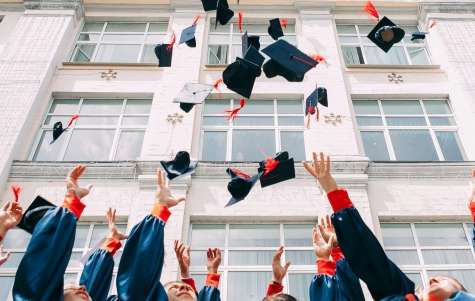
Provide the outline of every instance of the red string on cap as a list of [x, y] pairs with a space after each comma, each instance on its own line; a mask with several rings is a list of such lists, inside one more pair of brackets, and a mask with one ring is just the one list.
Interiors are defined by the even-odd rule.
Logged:
[[197, 16], [196, 15], [192, 24], [192, 26], [198, 25], [197, 24], [201, 17], [202, 16], [198, 15]]
[[317, 65], [313, 62], [310, 62], [304, 59], [294, 55], [293, 56], [292, 54], [291, 59], [294, 59], [309, 66], [314, 67]]
[[364, 10], [373, 18], [378, 21], [379, 21], [380, 17], [378, 12], [376, 8], [372, 2], [368, 0], [364, 7]]
[[244, 107], [246, 103], [245, 99], [240, 99], [240, 107], [225, 111], [228, 115], [228, 119], [234, 120], [237, 116], [240, 110]]
[[74, 115], [70, 118], [70, 119], [67, 124], [67, 127], [65, 128], [69, 128], [75, 120], [79, 118], [79, 116], [80, 115], [76, 114]]
[[283, 18], [285, 19], [280, 19], [280, 23], [282, 27], [286, 28], [289, 22], [287, 18]]
[[223, 79], [221, 78], [219, 79], [217, 79], [213, 84], [213, 88], [217, 90], [219, 90], [219, 87], [222, 82], [223, 84]]
[[251, 176], [236, 168], [231, 168], [231, 171], [234, 173], [238, 176], [242, 178], [247, 180], [251, 178]]
[[13, 201], [18, 202], [19, 198], [19, 195], [21, 191], [21, 187], [17, 185], [12, 185], [11, 188], [14, 195], [15, 200]]
[[242, 33], [243, 31], [242, 32], [243, 18], [243, 14], [242, 12], [238, 12], [238, 27], [240, 32]]
[[167, 49], [169, 52], [172, 49], [176, 41], [176, 36], [174, 32], [173, 32], [170, 43], [168, 44]]
[[314, 54], [316, 55], [312, 55], [312, 59], [320, 63], [327, 63], [327, 61], [325, 57], [319, 54]]
[[264, 176], [268, 174], [277, 168], [277, 167], [280, 163], [281, 162], [272, 158], [267, 158], [265, 162], [264, 167], [265, 173], [264, 171]]

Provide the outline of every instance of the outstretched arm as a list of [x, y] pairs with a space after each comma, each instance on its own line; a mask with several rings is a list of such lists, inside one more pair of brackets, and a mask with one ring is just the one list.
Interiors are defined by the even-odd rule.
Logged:
[[220, 293], [219, 288], [220, 275], [218, 272], [219, 267], [221, 263], [221, 250], [217, 248], [212, 249], [210, 248], [207, 252], [207, 266], [208, 274], [206, 279], [205, 286], [198, 294], [198, 301], [220, 301]]
[[282, 265], [281, 258], [284, 252], [284, 246], [280, 246], [274, 254], [272, 263], [273, 277], [271, 283], [269, 283], [266, 294], [267, 297], [274, 296], [274, 295], [282, 293], [284, 287], [282, 283], [287, 273], [291, 263], [286, 261], [285, 265]]
[[4, 253], [3, 246], [1, 242], [5, 237], [8, 231], [18, 225], [21, 220], [23, 214], [23, 210], [19, 203], [19, 199], [20, 187], [16, 186], [12, 186], [12, 188], [15, 198], [12, 202], [7, 202], [1, 207], [0, 212], [0, 266], [7, 261], [10, 255], [10, 252]]

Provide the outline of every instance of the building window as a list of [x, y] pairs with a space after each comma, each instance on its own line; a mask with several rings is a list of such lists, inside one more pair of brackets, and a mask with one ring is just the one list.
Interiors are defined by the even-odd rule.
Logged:
[[[107, 224], [101, 223], [78, 223], [76, 230], [76, 235], [72, 255], [64, 277], [65, 283], [78, 283], [83, 267], [81, 261], [82, 257], [90, 250], [98, 245], [102, 239], [106, 238], [109, 231]], [[6, 300], [12, 288], [16, 271], [25, 252], [31, 237], [31, 235], [20, 229], [11, 229], [3, 242], [5, 250], [11, 252], [10, 258], [0, 267], [0, 300]], [[111, 293], [115, 293], [116, 289], [115, 281], [115, 277], [117, 273], [118, 265], [116, 263], [113, 273], [113, 282], [111, 286]], [[122, 247], [114, 257], [114, 262], [119, 263], [122, 253]], [[125, 233], [126, 227], [126, 223], [117, 223], [117, 227]]]
[[202, 128], [202, 150], [201, 159], [207, 161], [260, 161], [280, 151], [287, 151], [296, 160], [305, 160], [304, 134], [304, 108], [302, 100], [249, 100], [235, 120], [228, 120], [224, 111], [239, 106], [239, 99], [221, 99], [219, 100], [206, 100], [203, 111]]
[[453, 112], [447, 100], [427, 99], [417, 100], [354, 100], [353, 104], [359, 129], [362, 139], [366, 155], [373, 161], [397, 160], [404, 161], [462, 161], [463, 157], [457, 133], [457, 128]]
[[419, 31], [417, 26], [401, 26], [405, 31], [406, 35], [401, 42], [394, 45], [390, 51], [386, 53], [380, 49], [372, 42], [367, 37], [368, 33], [373, 29], [374, 25], [337, 25], [337, 31], [344, 59], [346, 65], [374, 64], [378, 65], [427, 65], [431, 63], [426, 49], [425, 40], [419, 40], [411, 41], [411, 33]]
[[471, 245], [473, 224], [451, 223], [382, 223], [381, 228], [385, 249], [387, 254], [408, 276], [416, 285], [421, 287], [428, 282], [428, 277], [439, 275], [446, 275], [451, 276], [457, 279], [470, 291], [475, 291], [475, 256]]
[[168, 21], [159, 21], [156, 22], [86, 22], [81, 32], [70, 60], [77, 63], [93, 62], [100, 63], [156, 63], [157, 61], [154, 51], [156, 44], [162, 43], [166, 35], [168, 27]]
[[[213, 17], [210, 22], [210, 28], [208, 38], [207, 64], [212, 65], [225, 65], [234, 61], [237, 56], [242, 57], [242, 34], [239, 30], [237, 22], [230, 22], [224, 26], [219, 25], [215, 30], [215, 20]], [[247, 30], [249, 35], [259, 35], [260, 39], [261, 49], [273, 43], [274, 41], [267, 32], [269, 24], [268, 19], [247, 19], [246, 17], [243, 27], [243, 33]], [[289, 23], [286, 28], [283, 26], [284, 35], [283, 39], [294, 45], [297, 45], [295, 30], [295, 19], [289, 19]]]
[[[143, 140], [149, 117], [152, 101], [151, 99], [133, 99], [129, 98], [111, 99], [75, 98], [71, 99], [54, 99], [43, 123], [39, 135], [39, 140], [32, 159], [36, 161], [96, 161], [119, 160], [135, 160], [140, 156]], [[55, 122], [61, 121], [65, 127], [72, 114], [80, 114], [78, 118], [69, 129], [65, 132], [52, 144], [52, 129]]]
[[253, 301], [260, 301], [265, 295], [267, 286], [272, 278], [272, 272], [271, 265], [273, 254], [280, 245], [286, 245], [283, 262], [288, 261], [292, 262], [288, 275], [284, 281], [285, 290], [300, 300], [305, 301], [309, 300], [308, 289], [315, 271], [315, 263], [316, 259], [313, 251], [311, 238], [313, 224], [308, 224], [191, 224], [190, 246], [192, 251], [191, 258], [191, 272], [197, 283], [202, 288], [206, 274], [206, 252], [207, 248], [219, 247], [223, 252], [222, 264], [220, 268], [222, 275], [220, 283], [223, 300], [232, 301], [248, 300]]

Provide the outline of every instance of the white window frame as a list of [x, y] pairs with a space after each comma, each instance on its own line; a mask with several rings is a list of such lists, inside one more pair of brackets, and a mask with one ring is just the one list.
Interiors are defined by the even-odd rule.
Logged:
[[[160, 35], [162, 39], [166, 37], [168, 31], [148, 32], [151, 23], [156, 23], [165, 24], [168, 29], [168, 19], [162, 19], [164, 18], [154, 21], [114, 21], [92, 20], [84, 22], [86, 23], [100, 23], [104, 22], [102, 29], [100, 32], [83, 31], [84, 25], [80, 33], [78, 34], [75, 45], [69, 60], [72, 63], [95, 63], [99, 64], [106, 63], [124, 63], [122, 62], [116, 62], [112, 61], [108, 62], [101, 61], [97, 62], [96, 60], [97, 54], [101, 45], [140, 45], [140, 50], [137, 54], [137, 58], [136, 62], [128, 62], [131, 63], [138, 63], [147, 64], [147, 62], [142, 62], [145, 46], [150, 45], [155, 45], [158, 43], [147, 42], [147, 37], [150, 35]], [[107, 25], [113, 23], [133, 23], [146, 24], [144, 32], [105, 32]], [[78, 45], [96, 45], [89, 62], [74, 61], [74, 58], [78, 50], [79, 50]], [[124, 41], [108, 42], [102, 41], [104, 34], [109, 34], [121, 36], [122, 35], [143, 35], [143, 41]], [[79, 41], [80, 34], [100, 34], [98, 41]]]
[[[354, 26], [356, 30], [356, 38], [358, 39], [358, 43], [341, 42], [340, 37], [355, 37], [355, 34], [346, 34], [338, 33], [337, 27], [335, 28], [342, 53], [342, 59], [344, 63], [348, 66], [359, 65], [374, 65], [368, 63], [365, 51], [364, 46], [376, 46], [368, 40], [368, 44], [363, 42], [368, 35], [360, 34], [359, 26], [371, 26], [371, 24], [359, 24], [337, 23], [336, 26]], [[431, 57], [425, 40], [421, 43], [408, 43], [404, 40], [411, 36], [412, 33], [405, 31], [405, 37], [398, 43], [393, 47], [402, 47], [404, 51], [406, 59], [409, 64], [391, 64], [391, 66], [399, 66], [414, 65], [409, 54], [408, 48], [423, 48], [425, 52], [428, 59], [428, 63], [424, 65], [432, 65]], [[346, 64], [343, 53], [343, 46], [352, 47], [359, 47], [361, 51], [364, 63], [360, 64]], [[398, 24], [401, 26], [418, 26], [415, 24]]]
[[[273, 106], [274, 110], [273, 114], [242, 114], [241, 112], [237, 118], [244, 117], [274, 117], [274, 125], [259, 126], [255, 125], [251, 126], [234, 125], [233, 121], [229, 120], [227, 125], [204, 125], [204, 117], [220, 117], [226, 120], [227, 116], [224, 111], [222, 114], [205, 114], [204, 109], [201, 118], [201, 137], [200, 158], [203, 158], [204, 142], [204, 134], [206, 131], [215, 132], [226, 132], [227, 137], [226, 154], [225, 161], [232, 161], [233, 130], [274, 130], [275, 139], [276, 153], [282, 151], [280, 132], [302, 132], [304, 135], [305, 129], [304, 101], [301, 99], [293, 98], [270, 98], [263, 101], [273, 101]], [[302, 103], [302, 114], [279, 114], [278, 112], [277, 105], [278, 101], [286, 101], [284, 100], [301, 101]], [[302, 126], [292, 126], [286, 125], [280, 126], [278, 123], [279, 116], [292, 117], [302, 117]], [[230, 100], [230, 105], [229, 109], [231, 109], [239, 107], [240, 98], [232, 97], [217, 99], [215, 100]], [[212, 101], [215, 99], [208, 99], [205, 101]], [[304, 154], [305, 150], [305, 144], [304, 147]]]
[[[383, 132], [384, 137], [388, 151], [390, 160], [393, 161], [397, 161], [396, 155], [391, 140], [389, 130], [428, 130], [438, 157], [438, 161], [445, 161], [445, 159], [437, 138], [435, 132], [454, 132], [457, 140], [459, 149], [463, 159], [463, 160], [467, 160], [459, 137], [458, 136], [458, 127], [453, 109], [449, 100], [445, 98], [415, 98], [407, 99], [387, 98], [383, 99], [359, 98], [355, 98], [351, 101], [362, 101], [366, 100], [371, 101], [377, 101], [380, 113], [381, 114], [357, 114], [355, 111], [355, 120], [362, 142], [361, 132]], [[416, 101], [417, 100], [422, 108], [423, 114], [395, 114], [387, 115], [384, 113], [382, 104], [385, 100], [396, 101], [412, 100]], [[426, 125], [416, 126], [396, 126], [387, 124], [386, 117], [422, 117], [425, 119]], [[449, 107], [452, 113], [450, 114], [428, 114], [423, 103], [423, 100], [428, 101], [434, 100], [445, 101]], [[365, 125], [358, 125], [357, 117], [382, 117], [382, 125], [371, 126]], [[431, 125], [429, 117], [444, 117], [453, 119], [456, 125]], [[364, 144], [362, 143], [363, 151], [364, 149]]]
[[[266, 251], [275, 252], [278, 247], [229, 247], [230, 225], [250, 225], [253, 223], [233, 223], [199, 223], [191, 223], [189, 228], [188, 243], [191, 244], [193, 225], [208, 225], [225, 226], [225, 244], [222, 253], [222, 262], [218, 272], [221, 273], [220, 285], [221, 295], [224, 301], [228, 296], [227, 292], [228, 272], [268, 272], [272, 274], [272, 261], [265, 265], [254, 265], [232, 266], [228, 265], [229, 255], [229, 251]], [[289, 275], [296, 274], [310, 274], [315, 275], [316, 271], [316, 265], [298, 265], [294, 264], [290, 266], [287, 276], [283, 280], [284, 292], [288, 294], [291, 289], [289, 283]], [[255, 223], [255, 225], [279, 225], [279, 238], [280, 246], [285, 244], [284, 229], [284, 225], [315, 225], [317, 220], [309, 222], [287, 223]], [[286, 246], [281, 261], [283, 263], [287, 262], [286, 257], [286, 252], [291, 251], [313, 251], [313, 246], [304, 247]], [[197, 275], [206, 275], [207, 271], [206, 266], [195, 266], [191, 261], [190, 270], [190, 274]], [[191, 251], [207, 251], [206, 247], [198, 248], [191, 247]], [[267, 287], [262, 287], [262, 297], [264, 297], [266, 292]], [[269, 279], [269, 283], [273, 279]], [[309, 236], [309, 241], [312, 239]], [[203, 285], [196, 283], [199, 286]]]

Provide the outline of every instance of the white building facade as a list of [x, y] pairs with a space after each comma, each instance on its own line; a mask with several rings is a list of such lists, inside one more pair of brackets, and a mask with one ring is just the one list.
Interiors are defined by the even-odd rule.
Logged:
[[[186, 202], [175, 208], [166, 228], [166, 257], [162, 281], [180, 277], [172, 246], [173, 240], [180, 239], [192, 246], [192, 273], [202, 284], [206, 271], [206, 247], [221, 247], [224, 251], [221, 283], [222, 301], [261, 300], [271, 276], [271, 255], [278, 246], [286, 245], [285, 259], [293, 263], [284, 283], [286, 292], [308, 301], [308, 287], [316, 266], [311, 244], [311, 228], [318, 218], [332, 211], [325, 196], [305, 172], [301, 163], [296, 163], [296, 179], [262, 189], [258, 184], [245, 201], [227, 208], [228, 194], [226, 168], [232, 166], [253, 174], [260, 160], [286, 149], [297, 161], [310, 160], [312, 151], [324, 151], [333, 158], [333, 170], [340, 186], [346, 187], [368, 225], [373, 228], [390, 255], [420, 287], [432, 274], [449, 274], [458, 277], [469, 290], [475, 291], [475, 254], [470, 245], [472, 227], [467, 206], [470, 172], [475, 166], [475, 1], [374, 1], [381, 15], [387, 16], [406, 29], [406, 38], [385, 55], [365, 38], [374, 23], [362, 9], [365, 1], [310, 0], [253, 0], [230, 1], [231, 8], [244, 14], [244, 29], [261, 36], [262, 47], [273, 42], [267, 34], [268, 19], [276, 17], [289, 19], [285, 38], [307, 54], [321, 54], [328, 60], [307, 73], [302, 83], [290, 83], [281, 78], [268, 79], [263, 75], [256, 82], [251, 99], [235, 121], [227, 120], [223, 110], [238, 106], [240, 97], [223, 86], [187, 115], [172, 101], [186, 82], [213, 83], [236, 56], [241, 56], [241, 39], [236, 16], [229, 25], [214, 27], [214, 12], [205, 14], [199, 0], [71, 0], [31, 1], [0, 0], [0, 178], [3, 200], [11, 199], [10, 184], [22, 186], [21, 200], [25, 207], [39, 194], [58, 205], [63, 200], [65, 174], [80, 161], [89, 166], [82, 182], [95, 184], [77, 232], [73, 256], [64, 279], [77, 282], [82, 268], [80, 257], [107, 233], [104, 216], [108, 206], [117, 208], [122, 228], [129, 230], [151, 210], [156, 188], [155, 172], [160, 160], [170, 160], [178, 150], [187, 150], [198, 164], [196, 174], [170, 183], [175, 194], [186, 196]], [[8, 300], [16, 269], [30, 237], [17, 229], [5, 239], [5, 249], [13, 252], [9, 261], [0, 268], [0, 300]], [[172, 68], [159, 68], [152, 49], [190, 25], [196, 16], [201, 16], [196, 29], [197, 48], [190, 48], [183, 44], [174, 46]], [[304, 103], [317, 84], [328, 89], [329, 107], [320, 109], [320, 122], [312, 120], [310, 129], [305, 128]], [[75, 113], [81, 117], [55, 144], [49, 144], [54, 121], [67, 121]], [[430, 30], [426, 40], [411, 41], [410, 32]]]

